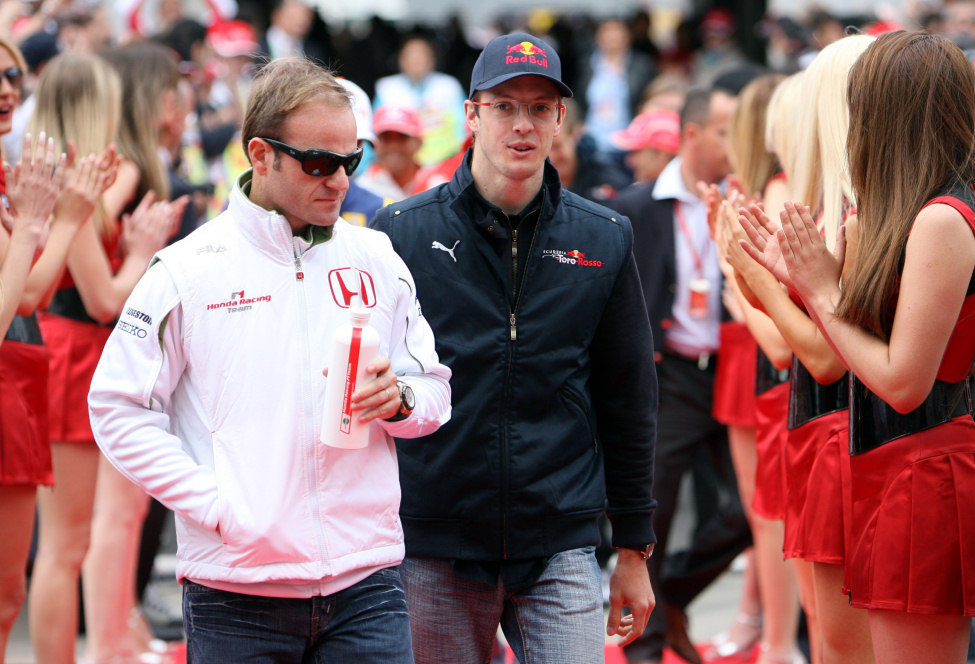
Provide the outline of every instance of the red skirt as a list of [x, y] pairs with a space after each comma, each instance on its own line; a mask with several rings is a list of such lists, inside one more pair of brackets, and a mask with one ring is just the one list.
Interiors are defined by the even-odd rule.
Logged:
[[786, 485], [784, 458], [789, 392], [789, 383], [785, 382], [776, 386], [756, 398], [756, 415], [757, 421], [756, 444], [757, 459], [756, 472], [756, 485], [752, 505], [753, 512], [763, 518], [772, 520], [785, 519]]
[[722, 424], [752, 428], [756, 426], [756, 403], [754, 394], [755, 389], [757, 345], [744, 323], [728, 322], [720, 325], [720, 347], [716, 367], [712, 414], [715, 420]]
[[53, 485], [53, 478], [47, 418], [48, 353], [44, 346], [5, 340], [0, 345], [0, 485]]
[[851, 458], [852, 494], [852, 532], [855, 538], [848, 561], [851, 605], [861, 608], [884, 609], [912, 613], [975, 616], [975, 422], [970, 415], [963, 415], [937, 427], [893, 441]]
[[844, 409], [815, 419], [787, 432], [785, 463], [787, 482], [784, 554], [786, 558], [799, 558], [813, 562], [842, 564], [844, 560], [844, 525], [849, 516], [843, 510], [844, 492], [849, 493], [849, 471], [843, 472], [842, 465], [849, 465], [849, 411]]
[[94, 442], [88, 415], [87, 398], [92, 378], [103, 348], [112, 329], [47, 313], [38, 313], [38, 319], [50, 357], [50, 370], [48, 384], [49, 437], [51, 441], [70, 442]]

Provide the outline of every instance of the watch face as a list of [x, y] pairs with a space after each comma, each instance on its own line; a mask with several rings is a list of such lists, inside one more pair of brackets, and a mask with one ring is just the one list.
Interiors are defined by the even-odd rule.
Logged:
[[404, 384], [401, 390], [401, 398], [404, 405], [407, 410], [412, 411], [415, 406], [415, 396], [411, 387]]

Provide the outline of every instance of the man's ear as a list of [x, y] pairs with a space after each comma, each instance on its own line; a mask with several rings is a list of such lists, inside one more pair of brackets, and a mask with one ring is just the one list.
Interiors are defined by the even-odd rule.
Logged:
[[268, 143], [257, 137], [252, 137], [248, 143], [248, 156], [255, 173], [262, 175], [266, 175], [271, 166], [273, 158], [273, 149]]
[[477, 108], [471, 100], [465, 100], [464, 104], [465, 116], [468, 129], [472, 135], [476, 136], [478, 127], [479, 119], [477, 112]]

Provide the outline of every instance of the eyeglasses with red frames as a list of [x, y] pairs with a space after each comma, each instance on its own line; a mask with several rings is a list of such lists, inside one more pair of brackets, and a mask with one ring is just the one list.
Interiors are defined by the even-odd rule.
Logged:
[[520, 114], [520, 110], [523, 106], [532, 120], [539, 123], [551, 123], [556, 122], [565, 110], [565, 105], [550, 101], [521, 102], [510, 99], [498, 99], [488, 102], [471, 101], [476, 106], [490, 108], [493, 115], [502, 120], [512, 120]]
[[352, 152], [347, 154], [342, 154], [320, 149], [300, 150], [280, 141], [268, 138], [261, 138], [274, 148], [286, 154], [299, 162], [304, 173], [318, 177], [327, 177], [336, 172], [338, 168], [342, 167], [348, 176], [352, 176], [362, 159], [364, 153], [361, 147]]

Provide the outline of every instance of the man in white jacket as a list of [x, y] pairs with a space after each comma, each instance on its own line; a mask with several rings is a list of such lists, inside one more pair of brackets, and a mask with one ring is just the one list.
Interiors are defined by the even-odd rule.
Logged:
[[[92, 427], [102, 452], [126, 476], [176, 512], [179, 547], [177, 573], [183, 587], [189, 661], [412, 663], [409, 622], [397, 567], [405, 553], [398, 513], [400, 494], [393, 437], [417, 437], [433, 432], [450, 417], [449, 369], [437, 360], [432, 332], [418, 309], [413, 279], [385, 235], [339, 220], [339, 208], [361, 154], [356, 145], [356, 126], [346, 91], [326, 72], [305, 59], [282, 59], [269, 63], [253, 82], [243, 125], [243, 140], [253, 168], [238, 178], [227, 210], [185, 239], [160, 252], [132, 294], [102, 356], [88, 395]], [[368, 370], [377, 376], [352, 395], [359, 417], [372, 422], [368, 447], [356, 450], [329, 448], [319, 442], [329, 340], [354, 300], [368, 307], [381, 340], [379, 357]]]

